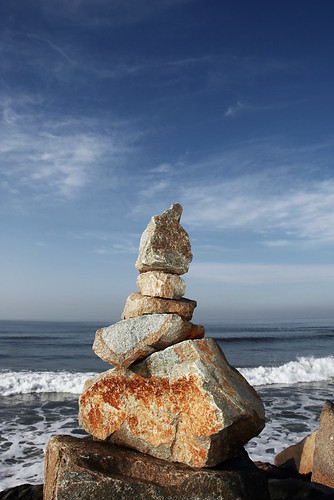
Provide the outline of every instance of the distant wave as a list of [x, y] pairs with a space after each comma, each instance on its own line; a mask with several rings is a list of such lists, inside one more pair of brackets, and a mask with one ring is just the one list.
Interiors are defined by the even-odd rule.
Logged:
[[[4, 370], [0, 372], [0, 396], [7, 396], [34, 393], [58, 393], [81, 394], [86, 380], [96, 375], [96, 373], [88, 372], [75, 372], [61, 371], [57, 372], [47, 371], [16, 371]], [[262, 386], [276, 384], [289, 384], [291, 385], [303, 382], [309, 382], [328, 381], [334, 377], [334, 356], [322, 357], [324, 358], [305, 357], [301, 357], [294, 361], [278, 366], [262, 366], [251, 368], [237, 368], [252, 386]]]
[[304, 382], [312, 382], [327, 381], [334, 377], [334, 356], [322, 357], [324, 358], [304, 357], [300, 357], [295, 361], [291, 361], [285, 364], [278, 366], [262, 366], [251, 368], [240, 368], [239, 370], [246, 379], [251, 385], [258, 386], [277, 384], [289, 384], [291, 385]]
[[228, 336], [224, 337], [222, 334], [212, 333], [210, 331], [210, 336], [223, 345], [225, 343], [262, 343], [266, 344], [267, 343], [282, 342], [285, 338], [289, 338], [290, 342], [292, 340], [300, 341], [311, 340], [313, 342], [317, 340], [321, 340], [334, 339], [333, 333], [326, 333], [315, 335], [309, 334], [299, 335], [289, 334], [289, 336], [276, 335], [266, 336], [259, 335], [255, 336]]
[[0, 395], [5, 396], [9, 396], [18, 394], [41, 393], [60, 393], [81, 394], [86, 380], [97, 374], [95, 373], [72, 372], [62, 371], [57, 372], [47, 371], [19, 371], [15, 372], [7, 370], [0, 372]]

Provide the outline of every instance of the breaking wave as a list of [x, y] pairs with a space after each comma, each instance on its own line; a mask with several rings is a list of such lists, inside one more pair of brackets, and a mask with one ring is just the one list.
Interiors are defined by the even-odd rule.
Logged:
[[334, 356], [330, 356], [321, 358], [309, 357], [300, 357], [295, 361], [291, 361], [279, 366], [262, 366], [251, 368], [240, 368], [239, 370], [250, 384], [256, 386], [262, 386], [276, 384], [286, 384], [293, 385], [298, 383], [328, 381], [334, 377]]
[[[0, 372], [0, 396], [9, 396], [19, 394], [42, 393], [66, 393], [78, 395], [82, 392], [86, 380], [96, 375], [96, 373], [90, 372], [48, 371], [16, 371], [4, 370]], [[263, 386], [275, 384], [285, 384], [292, 385], [305, 382], [311, 382], [328, 381], [334, 377], [334, 356], [322, 357], [324, 358], [302, 357], [279, 366], [261, 366], [250, 368], [237, 368], [252, 386]]]

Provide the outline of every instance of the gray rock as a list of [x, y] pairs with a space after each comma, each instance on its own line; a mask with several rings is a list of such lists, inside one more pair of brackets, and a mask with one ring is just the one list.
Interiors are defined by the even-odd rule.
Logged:
[[195, 300], [183, 299], [177, 300], [165, 299], [157, 297], [153, 297], [145, 296], [139, 293], [132, 293], [127, 300], [122, 314], [122, 318], [125, 319], [136, 317], [148, 314], [176, 314], [183, 319], [188, 321], [192, 318], [193, 312], [197, 304]]
[[[175, 314], [150, 314], [127, 319], [101, 329], [96, 332], [95, 340], [93, 346], [94, 352], [104, 361], [118, 367], [127, 367], [137, 360], [144, 358], [156, 351], [186, 339], [189, 338], [194, 338], [194, 331], [190, 322], [184, 320], [179, 316]], [[198, 332], [199, 337], [203, 336]]]
[[327, 400], [324, 405], [320, 417], [319, 424], [319, 428], [316, 436], [313, 463], [312, 476], [311, 478], [312, 482], [318, 483], [334, 489], [334, 404], [330, 401]]
[[180, 299], [184, 296], [186, 287], [185, 281], [177, 274], [166, 273], [162, 271], [149, 271], [139, 274], [137, 281], [137, 286], [142, 295], [144, 295], [169, 299]]
[[160, 215], [153, 216], [142, 236], [140, 241], [139, 254], [136, 264], [136, 268], [140, 273], [154, 270], [158, 270], [174, 274], [183, 274], [187, 272], [192, 258], [191, 247], [188, 234], [179, 223], [182, 212], [182, 207], [178, 204], [173, 204], [170, 208]]
[[266, 477], [258, 472], [250, 461], [245, 467], [244, 460], [236, 461], [225, 469], [195, 469], [179, 464], [172, 464], [150, 456], [102, 442], [59, 435], [51, 438], [46, 450], [44, 498], [50, 500], [106, 499], [115, 500], [123, 499], [162, 500], [168, 499], [197, 500], [211, 499], [224, 500], [269, 500], [267, 481]]
[[79, 402], [79, 423], [86, 431], [99, 439], [109, 438], [111, 442], [129, 447], [162, 459], [184, 463], [196, 467], [210, 467], [238, 454], [243, 445], [262, 430], [264, 426], [264, 409], [261, 399], [240, 373], [229, 365], [222, 351], [213, 339], [186, 340], [156, 353], [127, 369], [117, 370], [110, 370], [88, 381]]

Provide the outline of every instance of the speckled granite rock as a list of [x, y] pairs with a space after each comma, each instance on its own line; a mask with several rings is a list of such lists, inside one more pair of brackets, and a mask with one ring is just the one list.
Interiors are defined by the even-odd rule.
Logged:
[[180, 462], [197, 467], [213, 466], [238, 453], [243, 445], [260, 432], [264, 426], [264, 409], [260, 398], [239, 372], [229, 365], [222, 351], [213, 339], [186, 340], [156, 353], [126, 369], [116, 369], [110, 370], [88, 381], [79, 401], [79, 423], [87, 432], [100, 439], [108, 439], [114, 443], [124, 445], [162, 459]]
[[118, 367], [127, 367], [137, 360], [144, 358], [156, 351], [181, 341], [189, 338], [202, 337], [204, 333], [195, 330], [190, 322], [184, 320], [179, 316], [175, 314], [150, 314], [124, 320], [107, 327], [100, 329], [96, 333], [95, 340], [93, 346], [94, 352], [104, 361]]
[[137, 281], [137, 285], [141, 294], [153, 297], [159, 297], [169, 299], [180, 299], [184, 296], [186, 287], [185, 281], [177, 274], [166, 273], [162, 271], [150, 271], [139, 274]]
[[182, 206], [176, 203], [160, 215], [153, 216], [146, 229], [143, 233], [140, 241], [139, 254], [136, 264], [136, 268], [140, 273], [153, 270], [153, 271], [160, 270], [169, 273], [182, 275], [188, 271], [189, 265], [192, 259], [191, 247], [188, 234], [179, 223], [182, 212]]
[[205, 469], [194, 469], [181, 464], [173, 464], [153, 457], [104, 442], [59, 435], [51, 438], [46, 451], [46, 458], [44, 496], [44, 500], [66, 500], [93, 499], [124, 500], [135, 499], [150, 500], [183, 499], [206, 500], [213, 498], [220, 500], [269, 500], [267, 481], [266, 477], [260, 473], [251, 461], [243, 457], [236, 459], [225, 468]]
[[192, 318], [193, 312], [197, 304], [196, 301], [187, 299], [175, 300], [144, 296], [140, 293], [132, 293], [127, 300], [122, 314], [122, 318], [125, 319], [136, 317], [148, 314], [176, 314], [185, 320], [189, 320]]

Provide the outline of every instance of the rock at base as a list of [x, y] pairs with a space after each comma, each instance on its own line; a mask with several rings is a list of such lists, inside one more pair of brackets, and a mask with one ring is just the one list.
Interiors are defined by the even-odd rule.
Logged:
[[312, 477], [311, 478], [312, 482], [318, 483], [334, 489], [334, 404], [330, 401], [327, 400], [324, 405], [320, 416], [319, 425], [319, 429], [316, 436], [313, 463]]
[[93, 498], [100, 499], [128, 499], [133, 498], [146, 500], [187, 499], [201, 500], [212, 498], [219, 500], [269, 500], [267, 481], [263, 474], [259, 473], [249, 459], [246, 466], [242, 460], [240, 467], [237, 460], [228, 468], [205, 469], [200, 470], [177, 464], [172, 464], [147, 455], [99, 441], [94, 441], [89, 438], [80, 439], [71, 436], [59, 435], [51, 438], [46, 450], [44, 496], [45, 500], [73, 500]]
[[295, 445], [290, 446], [275, 456], [274, 462], [276, 466], [289, 468], [295, 470], [301, 474], [308, 474], [312, 472], [313, 464], [313, 458], [315, 446], [315, 442], [317, 431], [315, 431]]
[[43, 500], [43, 484], [21, 484], [21, 485], [10, 488], [4, 491], [0, 492], [0, 500]]
[[160, 215], [153, 216], [142, 236], [140, 242], [138, 258], [136, 264], [136, 268], [140, 273], [148, 271], [155, 271], [159, 270], [164, 272], [182, 275], [188, 271], [189, 265], [192, 259], [191, 247], [189, 237], [187, 233], [179, 223], [182, 212], [182, 206], [176, 203]]
[[[179, 316], [175, 314], [150, 314], [124, 320], [107, 327], [97, 330], [93, 347], [94, 352], [104, 361], [118, 367], [127, 367], [137, 360], [145, 358], [156, 351], [186, 339], [196, 337], [196, 330], [193, 327], [192, 323], [185, 321]], [[197, 336], [199, 339], [203, 336], [199, 330]]]
[[196, 467], [210, 467], [238, 454], [243, 445], [260, 432], [264, 426], [264, 409], [261, 399], [240, 373], [229, 365], [222, 351], [213, 339], [186, 340], [156, 353], [124, 370], [110, 370], [88, 381], [79, 401], [79, 423], [87, 432], [100, 439], [108, 438], [111, 442], [129, 447], [162, 459], [184, 463]]
[[161, 271], [149, 271], [139, 274], [137, 281], [137, 286], [142, 295], [145, 295], [153, 297], [159, 297], [169, 299], [180, 299], [184, 296], [186, 287], [185, 281], [177, 274], [166, 273]]
[[192, 318], [193, 312], [197, 304], [196, 301], [187, 299], [175, 300], [145, 296], [140, 293], [132, 293], [127, 300], [122, 314], [122, 318], [125, 319], [136, 317], [148, 314], [176, 314], [185, 320], [189, 320]]

